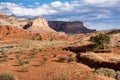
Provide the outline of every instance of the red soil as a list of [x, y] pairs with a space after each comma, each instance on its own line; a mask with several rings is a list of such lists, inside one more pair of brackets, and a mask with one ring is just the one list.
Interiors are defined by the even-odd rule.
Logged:
[[[22, 51], [25, 53], [21, 54], [23, 52], [16, 53], [18, 54], [14, 53], [9, 54], [8, 61], [6, 62], [1, 62], [0, 65], [0, 72], [3, 72], [8, 71], [13, 72], [14, 75], [20, 80], [62, 80], [60, 79], [65, 80], [89, 80], [87, 79], [92, 80], [113, 80], [115, 79], [105, 77], [98, 75], [93, 71], [95, 70], [93, 70], [87, 66], [83, 64], [75, 62], [67, 63], [63, 63], [58, 61], [58, 58], [59, 56], [69, 54], [69, 52], [65, 51], [50, 51], [44, 50], [46, 51], [41, 51], [38, 49], [34, 49], [34, 52], [33, 50], [29, 51]], [[30, 53], [33, 52], [33, 53], [37, 52], [34, 56], [34, 58], [31, 58], [31, 60], [30, 64], [24, 64], [23, 66], [19, 66], [18, 64], [18, 60], [16, 59], [16, 55], [18, 55], [21, 57], [18, 59], [23, 60], [28, 59], [30, 57]], [[47, 62], [45, 63], [47, 64], [41, 65], [41, 61], [43, 60], [43, 55], [45, 55], [49, 56], [49, 58]], [[28, 70], [28, 72], [24, 72], [20, 71], [24, 68], [27, 68]], [[51, 57], [53, 53], [54, 54], [58, 54], [57, 55], [56, 57]]]

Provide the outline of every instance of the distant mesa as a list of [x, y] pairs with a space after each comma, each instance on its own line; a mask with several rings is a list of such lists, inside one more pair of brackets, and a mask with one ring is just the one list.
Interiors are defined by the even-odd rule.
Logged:
[[57, 31], [61, 31], [69, 34], [78, 33], [88, 33], [96, 31], [97, 30], [92, 30], [85, 27], [84, 28], [83, 22], [77, 21], [69, 22], [71, 21], [49, 21], [49, 26], [53, 29]]

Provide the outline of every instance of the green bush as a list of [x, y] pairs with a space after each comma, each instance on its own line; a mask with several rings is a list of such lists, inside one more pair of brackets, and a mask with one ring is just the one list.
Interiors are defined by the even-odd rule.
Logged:
[[99, 47], [100, 48], [104, 48], [105, 43], [106, 44], [109, 44], [110, 42], [110, 37], [106, 34], [99, 34], [99, 35], [92, 37], [90, 37], [90, 41], [94, 42], [95, 45], [96, 43], [95, 48]]
[[0, 80], [16, 80], [15, 76], [13, 74], [9, 72], [2, 72], [4, 73], [0, 73]]

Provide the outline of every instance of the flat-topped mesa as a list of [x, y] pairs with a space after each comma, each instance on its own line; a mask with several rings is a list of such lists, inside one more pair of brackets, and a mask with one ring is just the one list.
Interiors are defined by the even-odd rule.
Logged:
[[92, 30], [85, 27], [84, 26], [83, 22], [77, 21], [69, 22], [71, 21], [49, 21], [49, 26], [55, 30], [58, 31], [62, 31], [63, 32], [72, 34], [73, 33], [88, 33], [93, 32], [96, 30]]
[[26, 25], [25, 25], [24, 29], [26, 29], [31, 32], [40, 33], [49, 33], [56, 32], [56, 31], [50, 28], [48, 24], [48, 21], [46, 19], [42, 18], [36, 18], [35, 20], [31, 21]]

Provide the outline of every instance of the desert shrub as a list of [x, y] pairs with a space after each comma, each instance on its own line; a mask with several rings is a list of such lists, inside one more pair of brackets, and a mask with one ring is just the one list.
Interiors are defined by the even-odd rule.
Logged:
[[82, 55], [83, 58], [95, 58], [95, 54], [93, 53], [88, 53], [90, 54]]
[[39, 52], [36, 51], [39, 51], [35, 48], [33, 48], [30, 53], [30, 55], [35, 55]]
[[106, 34], [99, 34], [99, 35], [92, 37], [90, 37], [90, 41], [94, 42], [95, 45], [96, 43], [95, 48], [99, 47], [100, 48], [104, 48], [105, 43], [106, 44], [109, 44], [110, 42], [110, 37]]
[[73, 54], [69, 54], [67, 55], [68, 57], [68, 62], [75, 61], [76, 61], [76, 56], [73, 56]]
[[16, 55], [15, 58], [18, 59], [20, 58], [20, 55]]
[[28, 72], [29, 71], [28, 67], [23, 67], [21, 70], [21, 72]]
[[21, 60], [18, 60], [18, 64], [21, 66], [25, 64], [25, 62]]
[[2, 53], [0, 57], [0, 62], [6, 62], [8, 59], [7, 53]]
[[8, 57], [7, 52], [3, 51], [1, 51], [1, 54], [2, 58], [7, 58]]
[[35, 55], [38, 54], [34, 51], [31, 51], [30, 54], [31, 55]]
[[69, 80], [69, 76], [65, 73], [63, 72], [59, 74], [60, 75], [56, 77], [55, 80]]
[[4, 58], [0, 58], [0, 62], [7, 62], [8, 60], [8, 58], [2, 57]]
[[30, 55], [29, 58], [31, 59], [35, 58], [35, 55]]
[[3, 50], [4, 51], [0, 51], [1, 54], [3, 55], [7, 55], [7, 51]]
[[115, 78], [116, 74], [115, 70], [107, 68], [100, 68], [96, 70], [97, 73], [104, 76], [111, 77]]
[[116, 80], [120, 80], [120, 71], [117, 71], [116, 74]]
[[60, 62], [67, 62], [76, 61], [75, 57], [72, 56], [72, 54], [71, 54], [64, 56], [60, 56], [59, 59]]
[[24, 55], [25, 53], [25, 51], [20, 51], [16, 52], [17, 56], [19, 54], [20, 55]]
[[43, 57], [42, 55], [43, 61], [47, 61], [49, 58], [49, 56], [48, 55], [44, 55]]
[[42, 59], [41, 64], [42, 65], [46, 64], [49, 58], [50, 57], [46, 54], [42, 56], [43, 61]]
[[60, 62], [67, 62], [68, 60], [68, 56], [60, 56], [59, 59]]
[[15, 76], [10, 72], [2, 72], [4, 73], [0, 73], [0, 80], [16, 80]]
[[41, 61], [41, 65], [42, 65], [46, 64], [46, 61]]

